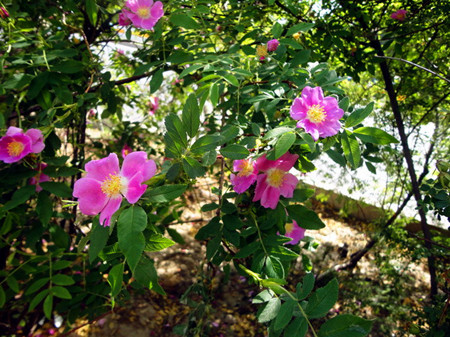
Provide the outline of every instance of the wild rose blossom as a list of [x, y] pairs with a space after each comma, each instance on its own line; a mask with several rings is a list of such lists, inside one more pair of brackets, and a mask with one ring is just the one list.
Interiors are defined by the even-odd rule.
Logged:
[[400, 9], [393, 13], [392, 13], [390, 17], [395, 20], [402, 21], [404, 21], [406, 17], [407, 11], [402, 9]]
[[157, 97], [150, 97], [149, 106], [150, 110], [149, 111], [150, 114], [154, 115], [156, 111], [159, 107], [159, 98]]
[[132, 24], [136, 27], [151, 30], [160, 18], [164, 15], [163, 4], [159, 1], [153, 2], [153, 0], [127, 0], [125, 3], [126, 8], [122, 9], [122, 18], [119, 14], [119, 25], [121, 21], [125, 26], [128, 21], [126, 19], [130, 20]]
[[259, 60], [262, 61], [266, 58], [268, 54], [267, 51], [267, 47], [264, 45], [258, 45], [256, 48], [256, 54]]
[[118, 21], [119, 25], [123, 26], [127, 26], [131, 25], [132, 21], [129, 19], [128, 15], [133, 13], [125, 9], [124, 8], [120, 14], [119, 13]]
[[267, 42], [267, 51], [270, 52], [276, 51], [276, 50], [278, 47], [280, 43], [279, 42], [277, 39], [273, 39]]
[[8, 10], [7, 12], [6, 8], [2, 7], [0, 7], [0, 16], [4, 19], [10, 16]]
[[293, 175], [288, 172], [295, 164], [299, 156], [295, 154], [291, 154], [288, 152], [275, 161], [266, 159], [266, 154], [256, 160], [256, 169], [264, 173], [257, 175], [257, 183], [253, 200], [252, 202], [259, 201], [263, 207], [275, 209], [278, 203], [280, 196], [291, 198], [298, 182], [298, 179]]
[[121, 152], [122, 158], [124, 158], [129, 154], [132, 152], [132, 148], [126, 144], [125, 144], [122, 149]]
[[256, 180], [258, 171], [256, 168], [256, 163], [250, 159], [245, 159], [241, 160], [235, 160], [233, 163], [233, 171], [239, 173], [230, 175], [230, 180], [233, 186], [234, 191], [240, 194], [245, 192]]
[[30, 153], [40, 153], [44, 149], [45, 145], [43, 141], [43, 135], [41, 131], [37, 129], [30, 129], [24, 133], [22, 129], [12, 126], [8, 128], [6, 133], [0, 140], [0, 159], [6, 163], [12, 163], [17, 162]]
[[310, 134], [316, 142], [320, 137], [329, 137], [338, 133], [341, 126], [339, 119], [343, 117], [344, 111], [339, 108], [336, 98], [332, 97], [324, 97], [321, 87], [312, 88], [307, 86], [302, 90], [301, 97], [295, 99], [290, 109], [290, 114], [293, 119], [298, 120], [297, 127], [300, 128], [304, 128], [306, 132]]
[[36, 185], [36, 192], [38, 192], [42, 191], [42, 187], [38, 183], [50, 181], [50, 177], [42, 172], [48, 165], [47, 164], [42, 162], [37, 165], [36, 171], [38, 171], [38, 172], [34, 177], [30, 178], [29, 183], [31, 185]]
[[304, 238], [306, 230], [298, 225], [296, 221], [294, 219], [293, 223], [287, 223], [285, 226], [286, 233], [283, 235], [292, 239], [291, 241], [286, 242], [284, 243], [294, 245], [296, 244], [302, 239]]
[[88, 162], [85, 166], [86, 175], [75, 182], [73, 193], [74, 197], [78, 198], [80, 211], [86, 215], [95, 215], [100, 213], [100, 224], [109, 227], [112, 215], [119, 209], [124, 196], [130, 204], [136, 203], [148, 187], [142, 183], [153, 177], [156, 172], [156, 163], [152, 160], [147, 160], [147, 154], [142, 151], [136, 151], [129, 154], [125, 157], [120, 170], [118, 156], [112, 152], [108, 157], [101, 159]]

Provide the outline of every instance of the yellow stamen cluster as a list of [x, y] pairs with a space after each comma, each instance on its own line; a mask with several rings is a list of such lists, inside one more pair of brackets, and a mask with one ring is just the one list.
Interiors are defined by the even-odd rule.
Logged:
[[257, 58], [266, 57], [268, 55], [267, 48], [265, 45], [258, 45], [256, 48], [256, 55], [259, 57]]
[[292, 231], [294, 227], [293, 223], [287, 223], [285, 226], [286, 234], [292, 232]]
[[316, 123], [320, 123], [324, 121], [326, 117], [326, 113], [324, 109], [321, 105], [318, 104], [316, 105], [311, 106], [307, 112], [307, 118], [312, 122], [318, 124]]
[[295, 33], [292, 35], [295, 40], [301, 39], [300, 38], [301, 34], [302, 33], [299, 32]]
[[12, 141], [12, 142], [8, 144], [7, 149], [9, 155], [15, 157], [20, 155], [24, 149], [24, 144], [20, 142], [16, 141]]
[[142, 7], [138, 9], [136, 14], [141, 18], [144, 19], [148, 19], [150, 16], [150, 8], [148, 7]]
[[246, 177], [252, 174], [254, 170], [254, 168], [252, 162], [249, 160], [243, 160], [238, 167], [240, 171], [238, 174], [238, 176], [242, 177], [242, 176]]
[[109, 174], [109, 177], [104, 180], [101, 185], [101, 189], [103, 193], [109, 197], [117, 196], [120, 192], [122, 188], [122, 183], [121, 178], [119, 175], [115, 175]]
[[283, 184], [285, 178], [286, 172], [280, 169], [275, 168], [271, 169], [267, 172], [267, 177], [266, 181], [270, 186], [278, 188]]

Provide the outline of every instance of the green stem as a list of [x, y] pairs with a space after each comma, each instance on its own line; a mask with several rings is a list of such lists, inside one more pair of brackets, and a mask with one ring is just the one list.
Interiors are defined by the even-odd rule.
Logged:
[[289, 291], [284, 288], [280, 286], [280, 287], [290, 298], [296, 302], [297, 302], [297, 305], [301, 313], [306, 320], [311, 331], [314, 337], [318, 337], [312, 325], [302, 307], [300, 303]]

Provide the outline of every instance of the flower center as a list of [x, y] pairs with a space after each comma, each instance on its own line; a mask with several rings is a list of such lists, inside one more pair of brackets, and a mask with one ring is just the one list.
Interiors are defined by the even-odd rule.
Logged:
[[121, 178], [119, 175], [115, 175], [109, 174], [109, 177], [104, 180], [101, 185], [101, 189], [103, 193], [109, 197], [113, 197], [118, 195], [120, 193], [124, 186]]
[[286, 174], [286, 172], [280, 169], [274, 168], [272, 169], [270, 169], [267, 173], [267, 177], [266, 181], [270, 186], [278, 188], [282, 185]]
[[294, 228], [294, 227], [293, 223], [287, 223], [285, 226], [286, 234], [288, 234], [292, 232]]
[[321, 105], [318, 104], [316, 105], [311, 106], [307, 112], [307, 118], [312, 122], [318, 124], [316, 123], [320, 123], [324, 121], [326, 117], [326, 113], [324, 109]]
[[12, 142], [8, 144], [7, 149], [9, 155], [13, 157], [19, 156], [22, 152], [24, 149], [24, 144], [20, 142], [16, 141], [12, 141]]
[[137, 14], [140, 18], [144, 19], [148, 19], [150, 16], [150, 8], [148, 7], [142, 7], [137, 10]]
[[265, 45], [258, 45], [256, 48], [256, 54], [259, 58], [264, 57], [266, 57], [268, 55], [267, 48]]
[[239, 167], [240, 173], [239, 171], [238, 176], [242, 177], [242, 176], [246, 177], [252, 174], [254, 170], [253, 163], [249, 160], [244, 160], [240, 163]]

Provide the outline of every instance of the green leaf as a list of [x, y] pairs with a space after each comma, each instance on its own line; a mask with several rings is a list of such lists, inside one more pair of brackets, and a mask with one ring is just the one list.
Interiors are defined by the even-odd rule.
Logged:
[[109, 228], [100, 225], [99, 222], [98, 217], [95, 217], [92, 224], [92, 229], [90, 235], [90, 243], [88, 252], [89, 258], [89, 262], [92, 263], [103, 249], [108, 241], [109, 233]]
[[45, 277], [40, 279], [39, 279], [34, 282], [29, 286], [25, 292], [25, 295], [28, 295], [33, 293], [37, 291], [41, 288], [46, 284], [47, 284], [50, 279], [48, 278], [50, 277]]
[[31, 300], [28, 311], [30, 312], [31, 311], [40, 303], [49, 292], [51, 290], [47, 289], [45, 289], [39, 293]]
[[156, 233], [152, 233], [148, 240], [147, 241], [145, 246], [144, 251], [149, 252], [155, 252], [163, 250], [175, 244], [175, 242], [167, 238], [166, 238], [160, 234]]
[[167, 228], [167, 231], [168, 233], [175, 242], [181, 244], [185, 244], [185, 242], [183, 238], [176, 230], [171, 228]]
[[152, 94], [157, 91], [160, 87], [163, 81], [163, 68], [161, 68], [154, 73], [150, 81], [150, 94]]
[[71, 198], [72, 196], [72, 190], [69, 186], [64, 183], [60, 182], [43, 182], [39, 184], [43, 189], [59, 197], [64, 198]]
[[217, 252], [220, 246], [222, 238], [220, 234], [216, 236], [213, 239], [208, 242], [206, 250], [206, 258], [209, 260], [211, 260]]
[[218, 105], [219, 99], [219, 85], [218, 87], [217, 83], [213, 83], [210, 87], [210, 91], [209, 93], [211, 102], [213, 106], [214, 107]]
[[289, 299], [284, 303], [282, 304], [279, 312], [275, 319], [274, 328], [277, 331], [282, 329], [287, 326], [291, 319], [293, 314], [294, 308], [297, 303], [294, 301]]
[[346, 131], [344, 131], [341, 135], [341, 142], [345, 157], [350, 164], [352, 168], [356, 168], [359, 166], [361, 158], [360, 147], [359, 149], [359, 144], [354, 135], [351, 134]]
[[352, 127], [359, 124], [360, 123], [372, 112], [374, 107], [374, 103], [372, 102], [362, 109], [357, 109], [346, 119], [345, 123], [345, 127]]
[[98, 10], [97, 5], [95, 0], [86, 0], [86, 11], [90, 21], [93, 26], [95, 27], [97, 22], [97, 14]]
[[374, 127], [362, 127], [353, 131], [353, 134], [364, 142], [366, 143], [370, 143], [382, 145], [386, 145], [392, 143], [398, 143], [399, 141], [394, 137], [382, 130]]
[[274, 148], [275, 157], [274, 160], [278, 159], [279, 158], [287, 152], [294, 143], [296, 139], [296, 135], [293, 133], [289, 132], [282, 135], [277, 141]]
[[69, 267], [72, 263], [71, 261], [63, 260], [57, 260], [53, 265], [53, 270], [61, 270]]
[[346, 163], [344, 156], [338, 152], [331, 149], [330, 149], [326, 151], [325, 151], [330, 158], [335, 162], [340, 165], [340, 166], [345, 167]]
[[145, 195], [151, 203], [160, 203], [169, 202], [177, 198], [182, 195], [185, 191], [188, 185], [177, 184], [175, 185], [165, 185], [153, 188], [148, 191]]
[[216, 135], [205, 135], [197, 139], [191, 147], [191, 152], [195, 154], [202, 154], [209, 151], [214, 150], [215, 150], [218, 145], [218, 144], [221, 139], [221, 137]]
[[194, 137], [197, 133], [200, 123], [200, 109], [195, 94], [189, 95], [183, 108], [182, 117], [182, 121], [186, 131], [190, 137]]
[[53, 211], [53, 204], [49, 196], [48, 192], [44, 191], [40, 191], [38, 196], [36, 208], [36, 211], [39, 216], [39, 219], [44, 227], [48, 227], [47, 226], [51, 218]]
[[52, 276], [52, 281], [54, 284], [62, 286], [73, 285], [75, 282], [72, 277], [69, 276], [64, 274], [57, 274]]
[[188, 68], [184, 69], [180, 74], [178, 78], [181, 79], [185, 76], [194, 72], [204, 67], [206, 65], [202, 64], [194, 64]]
[[263, 308], [258, 314], [257, 316], [258, 318], [258, 322], [261, 323], [267, 322], [275, 318], [278, 314], [281, 307], [281, 302], [279, 298], [278, 297], [274, 297], [268, 301]]
[[196, 240], [205, 240], [208, 238], [215, 236], [219, 232], [221, 227], [220, 218], [216, 216], [211, 219], [210, 222], [201, 228], [200, 228], [195, 237]]
[[117, 233], [119, 246], [126, 258], [130, 268], [133, 273], [142, 255], [145, 245], [145, 239], [142, 232], [147, 226], [147, 215], [142, 207], [136, 206], [131, 206], [120, 214], [117, 225]]
[[120, 263], [111, 268], [111, 269], [108, 274], [108, 283], [110, 284], [111, 288], [111, 297], [115, 297], [120, 293], [122, 286], [124, 270], [124, 263]]
[[44, 312], [45, 316], [49, 319], [51, 319], [53, 306], [53, 295], [51, 292], [46, 298], [43, 305]]
[[165, 119], [165, 125], [168, 133], [175, 143], [182, 147], [182, 148], [186, 148], [187, 142], [187, 135], [182, 122], [178, 116], [174, 114], [169, 114]]
[[235, 259], [244, 258], [248, 257], [249, 256], [255, 252], [261, 247], [261, 243], [259, 241], [255, 241], [244, 247], [239, 250], [239, 251], [234, 257]]
[[281, 36], [283, 29], [283, 27], [277, 21], [272, 27], [271, 31], [274, 38], [277, 39]]
[[339, 108], [344, 109], [342, 110], [347, 111], [350, 102], [348, 97], [344, 97], [343, 99], [339, 101]]
[[285, 330], [284, 335], [284, 337], [304, 337], [306, 334], [308, 327], [307, 320], [303, 317], [297, 317], [297, 318], [293, 320]]
[[137, 266], [133, 274], [137, 282], [146, 288], [151, 289], [160, 294], [165, 295], [164, 289], [159, 285], [158, 280], [157, 273], [153, 261], [143, 255]]
[[235, 160], [248, 158], [249, 152], [244, 146], [236, 144], [231, 144], [220, 150], [220, 152], [224, 157], [229, 158]]
[[57, 297], [64, 299], [71, 299], [72, 297], [72, 296], [69, 291], [65, 288], [60, 286], [55, 286], [51, 288], [51, 292]]
[[183, 169], [190, 178], [194, 179], [198, 177], [203, 176], [206, 172], [204, 167], [195, 159], [190, 157], [186, 157], [182, 159], [182, 161]]
[[295, 129], [290, 127], [278, 127], [268, 131], [263, 138], [263, 140], [266, 140], [278, 137], [286, 133], [290, 132], [295, 131]]
[[227, 82], [234, 86], [239, 87], [239, 83], [235, 76], [234, 76], [230, 74], [227, 74], [222, 76]]
[[319, 289], [311, 295], [310, 299], [307, 306], [305, 310], [309, 318], [317, 318], [325, 316], [328, 312], [333, 306], [336, 302], [338, 297], [338, 282], [336, 279], [332, 279], [325, 287]]
[[176, 13], [178, 14], [172, 14], [170, 17], [170, 22], [176, 26], [182, 27], [186, 29], [200, 29], [201, 27], [194, 19], [189, 16], [185, 14], [180, 14]]
[[72, 74], [81, 73], [85, 69], [85, 65], [82, 62], [74, 60], [67, 60], [59, 63], [59, 64], [52, 67], [52, 70], [55, 71], [67, 74]]
[[302, 50], [298, 52], [294, 58], [290, 61], [291, 68], [295, 68], [302, 64], [306, 63], [309, 60], [311, 52], [310, 50]]
[[361, 337], [366, 336], [371, 332], [373, 322], [359, 317], [348, 314], [343, 314], [334, 317], [324, 323], [321, 327], [318, 333], [318, 337]]
[[299, 301], [305, 299], [311, 292], [314, 287], [315, 278], [312, 272], [306, 274], [303, 278], [303, 284], [299, 283], [298, 282], [296, 290], [297, 298]]
[[3, 211], [7, 211], [12, 209], [24, 203], [34, 194], [35, 194], [36, 189], [36, 185], [27, 185], [16, 191], [14, 193], [10, 200], [7, 202], [5, 204], [2, 208], [0, 208]]
[[306, 32], [313, 28], [315, 24], [313, 23], [299, 23], [290, 28], [289, 29], [286, 35], [289, 36], [294, 34], [298, 32]]
[[16, 293], [19, 293], [20, 289], [19, 290], [19, 285], [16, 279], [11, 275], [6, 279], [6, 282], [10, 288], [11, 289]]
[[268, 302], [273, 297], [271, 293], [268, 289], [265, 289], [256, 296], [255, 297], [252, 301], [253, 304], [258, 304]]
[[299, 226], [306, 229], [317, 230], [325, 227], [325, 225], [315, 212], [301, 205], [290, 205], [286, 208], [289, 215], [292, 219], [296, 221]]

